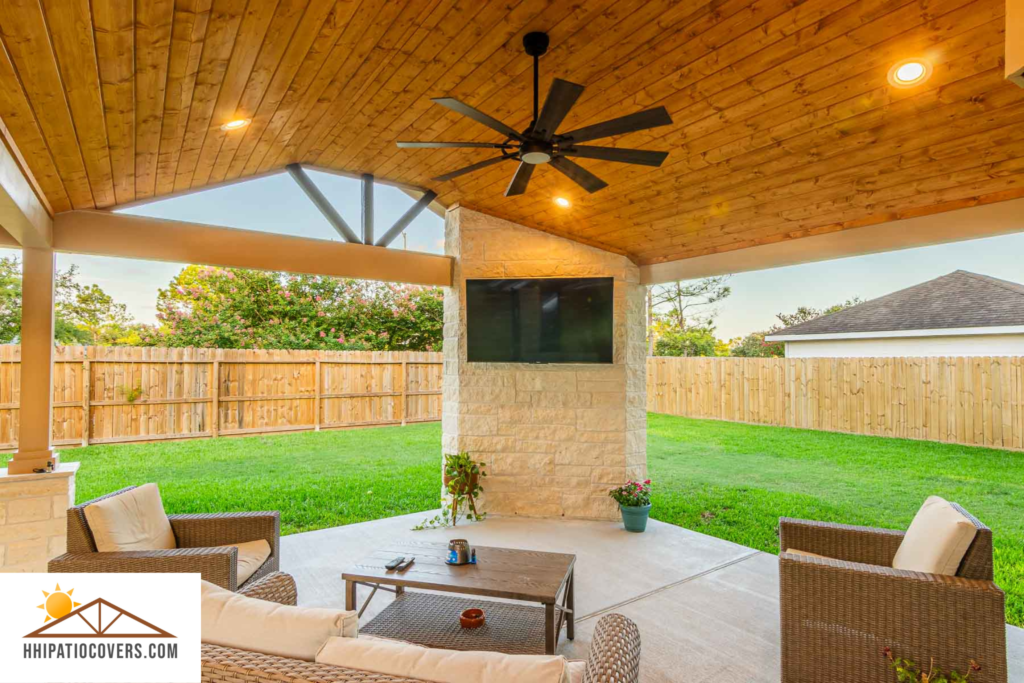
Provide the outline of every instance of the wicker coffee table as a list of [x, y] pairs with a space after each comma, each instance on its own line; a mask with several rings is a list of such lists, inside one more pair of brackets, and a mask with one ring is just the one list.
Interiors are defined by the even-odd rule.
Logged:
[[[574, 555], [477, 546], [477, 565], [450, 566], [445, 563], [448, 552], [446, 543], [397, 542], [388, 544], [345, 570], [342, 576], [346, 583], [346, 609], [357, 610], [356, 586], [362, 583], [374, 589], [367, 601], [380, 589], [395, 593], [396, 599], [369, 623], [360, 627], [360, 633], [408, 641], [431, 647], [461, 650], [487, 650], [516, 654], [554, 654], [563, 623], [569, 640], [574, 639]], [[486, 623], [478, 629], [463, 629], [459, 622], [459, 613], [470, 607], [480, 607], [486, 612]], [[404, 572], [388, 571], [384, 565], [397, 556], [415, 556], [415, 563]], [[503, 602], [433, 593], [408, 592], [407, 588], [494, 598]], [[537, 603], [541, 606], [512, 603], [505, 600]]]

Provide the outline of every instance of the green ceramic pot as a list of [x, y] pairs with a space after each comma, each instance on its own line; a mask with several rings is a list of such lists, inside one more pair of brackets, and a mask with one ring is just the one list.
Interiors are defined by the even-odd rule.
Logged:
[[645, 531], [650, 510], [652, 506], [649, 504], [645, 506], [632, 507], [624, 506], [620, 504], [620, 508], [624, 526], [627, 531], [640, 533]]

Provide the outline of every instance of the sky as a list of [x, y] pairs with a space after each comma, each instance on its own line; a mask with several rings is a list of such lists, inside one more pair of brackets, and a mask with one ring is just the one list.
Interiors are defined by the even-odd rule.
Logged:
[[[1024, 284], [1024, 233], [738, 274], [729, 279], [732, 295], [717, 305], [716, 336], [727, 340], [771, 327], [779, 312], [790, 312], [801, 306], [824, 308], [857, 296], [867, 300], [962, 269]], [[281, 174], [125, 209], [124, 213], [327, 239], [341, 239], [289, 176]], [[178, 264], [61, 254], [57, 255], [60, 270], [77, 264], [81, 283], [96, 284], [126, 306], [137, 321], [155, 323], [157, 289], [165, 287], [183, 266]], [[359, 180], [312, 171], [306, 171], [357, 234], [360, 226], [360, 184]], [[421, 213], [402, 236], [389, 247], [433, 253], [443, 253], [443, 219], [428, 210]], [[375, 189], [375, 224], [378, 237], [413, 204], [413, 200], [395, 187], [376, 184]], [[17, 255], [17, 250], [0, 250], [0, 256]]]

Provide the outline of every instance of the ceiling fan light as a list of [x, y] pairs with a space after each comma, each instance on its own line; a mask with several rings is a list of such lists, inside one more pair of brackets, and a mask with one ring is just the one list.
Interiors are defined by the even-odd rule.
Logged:
[[544, 164], [550, 161], [552, 157], [552, 150], [550, 145], [540, 141], [530, 140], [522, 144], [520, 157], [522, 161], [528, 164], [535, 165]]
[[568, 208], [571, 206], [571, 202], [567, 198], [561, 197], [556, 197], [554, 201], [559, 206], [563, 208]]

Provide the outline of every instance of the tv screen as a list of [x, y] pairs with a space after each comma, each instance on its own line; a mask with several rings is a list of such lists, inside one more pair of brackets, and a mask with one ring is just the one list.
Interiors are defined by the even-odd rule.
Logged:
[[580, 363], [611, 363], [613, 351], [613, 278], [501, 279], [470, 279], [466, 281], [467, 308], [468, 362]]

